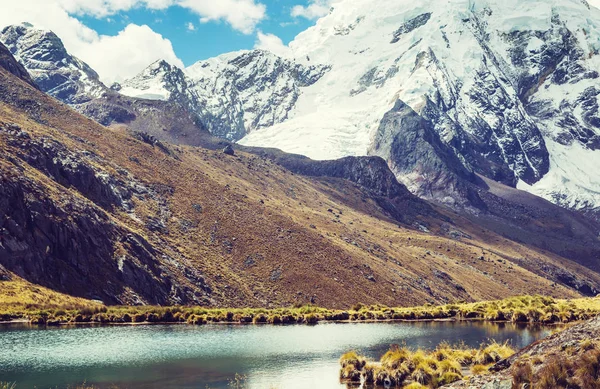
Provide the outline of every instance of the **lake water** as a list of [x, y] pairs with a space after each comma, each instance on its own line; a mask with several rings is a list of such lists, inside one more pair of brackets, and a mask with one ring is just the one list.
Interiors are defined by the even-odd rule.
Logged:
[[17, 389], [30, 388], [64, 388], [84, 382], [108, 389], [113, 385], [130, 389], [151, 388], [227, 388], [230, 380], [237, 374], [245, 376], [247, 387], [255, 389], [345, 388], [338, 380], [338, 359], [344, 352], [354, 349], [369, 357], [378, 359], [393, 344], [405, 344], [411, 347], [433, 348], [442, 341], [462, 342], [474, 348], [487, 339], [510, 340], [515, 347], [520, 348], [548, 335], [549, 329], [506, 324], [471, 322], [432, 322], [428, 323], [390, 323], [322, 324], [314, 326], [256, 326], [222, 325], [212, 326], [158, 325], [50, 328], [39, 328], [22, 325], [0, 325], [0, 381], [18, 382]]

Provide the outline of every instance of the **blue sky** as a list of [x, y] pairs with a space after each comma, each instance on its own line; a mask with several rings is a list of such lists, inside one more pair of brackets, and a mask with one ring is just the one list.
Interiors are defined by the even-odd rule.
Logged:
[[[191, 11], [181, 7], [171, 7], [164, 10], [150, 10], [146, 8], [139, 7], [126, 11], [122, 11], [108, 17], [99, 18], [87, 15], [79, 18], [84, 24], [103, 35], [116, 35], [128, 24], [148, 25], [151, 29], [171, 41], [175, 52], [187, 67], [199, 60], [210, 58], [223, 53], [245, 49], [253, 49], [257, 39], [255, 34], [246, 34], [236, 30], [227, 23], [220, 20], [201, 23], [198, 16]], [[287, 44], [299, 33], [311, 26], [316, 21], [301, 17], [291, 17], [292, 1], [272, 0], [261, 1], [267, 6], [267, 17], [258, 24], [256, 28], [266, 34], [274, 34]], [[299, 0], [294, 4], [308, 5], [308, 1]], [[190, 22], [195, 30], [188, 29]]]
[[40, 29], [51, 30], [59, 36], [69, 52], [86, 62], [99, 73], [101, 80], [108, 84], [132, 77], [156, 60], [163, 59], [174, 65], [182, 67], [227, 52], [258, 47], [282, 53], [287, 52], [285, 46], [299, 33], [314, 24], [319, 18], [327, 14], [332, 4], [341, 0], [13, 0], [10, 7], [3, 7], [0, 13], [0, 27], [27, 22]]

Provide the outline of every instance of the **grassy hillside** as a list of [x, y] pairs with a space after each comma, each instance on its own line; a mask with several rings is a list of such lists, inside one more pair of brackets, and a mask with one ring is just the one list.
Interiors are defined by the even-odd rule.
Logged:
[[17, 319], [30, 319], [34, 316], [26, 314], [28, 312], [35, 312], [37, 316], [41, 311], [51, 311], [55, 312], [60, 310], [79, 311], [92, 311], [102, 308], [102, 304], [88, 300], [74, 297], [56, 292], [47, 288], [32, 284], [16, 277], [14, 280], [6, 281], [0, 281], [0, 319], [6, 320]]
[[520, 294], [541, 294], [561, 298], [575, 298], [581, 295], [573, 281], [600, 286], [598, 274], [560, 256], [508, 240], [446, 210], [413, 215], [411, 224], [402, 224], [369, 189], [341, 178], [312, 178], [294, 174], [265, 157], [239, 151], [233, 157], [217, 150], [169, 145], [119, 129], [108, 129], [82, 116], [0, 69], [0, 203], [1, 227], [7, 231], [0, 241], [0, 264], [30, 282], [71, 295], [112, 304], [193, 305], [239, 307], [280, 307], [309, 304], [344, 309], [357, 303], [403, 306], [497, 299]]

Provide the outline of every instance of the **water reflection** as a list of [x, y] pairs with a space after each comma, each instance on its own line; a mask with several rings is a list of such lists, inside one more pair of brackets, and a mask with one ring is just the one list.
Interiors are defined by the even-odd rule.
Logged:
[[345, 388], [338, 381], [338, 357], [352, 348], [371, 358], [377, 359], [386, 352], [390, 344], [405, 344], [411, 347], [433, 349], [442, 341], [476, 347], [484, 340], [493, 339], [502, 342], [508, 340], [517, 348], [523, 347], [547, 335], [550, 331], [546, 328], [503, 323], [498, 324], [475, 322], [421, 322], [417, 323], [394, 323], [324, 324], [313, 326], [209, 326], [202, 327], [184, 326], [87, 327], [42, 329], [24, 326], [0, 326], [0, 381], [19, 382], [19, 388], [63, 388], [70, 384], [85, 382], [108, 388], [112, 383], [127, 388], [226, 388], [229, 380], [237, 373], [247, 376], [249, 388]]

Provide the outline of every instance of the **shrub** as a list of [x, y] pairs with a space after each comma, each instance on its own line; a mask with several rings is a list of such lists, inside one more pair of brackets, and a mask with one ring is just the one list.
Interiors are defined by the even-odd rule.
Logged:
[[354, 351], [350, 351], [342, 355], [340, 359], [340, 365], [344, 368], [351, 366], [355, 367], [358, 370], [362, 370], [366, 363], [366, 359], [360, 356]]
[[514, 365], [512, 371], [513, 383], [512, 387], [515, 389], [519, 389], [524, 387], [526, 385], [528, 388], [533, 382], [533, 370], [531, 364], [528, 362], [521, 362]]
[[398, 369], [401, 365], [403, 363], [409, 358], [411, 354], [409, 350], [405, 348], [401, 348], [397, 345], [392, 345], [389, 351], [384, 354], [381, 359], [382, 366], [387, 369], [394, 370]]
[[484, 375], [489, 373], [488, 367], [484, 365], [478, 364], [476, 364], [472, 366], [470, 370], [473, 375]]
[[482, 364], [484, 365], [498, 362], [503, 359], [507, 358], [511, 356], [515, 353], [514, 349], [508, 345], [508, 341], [503, 344], [500, 344], [493, 340], [489, 345], [483, 346], [477, 353], [475, 357], [475, 362], [478, 364]]

